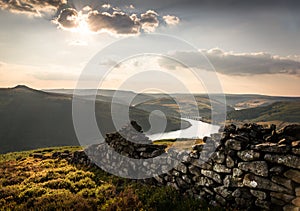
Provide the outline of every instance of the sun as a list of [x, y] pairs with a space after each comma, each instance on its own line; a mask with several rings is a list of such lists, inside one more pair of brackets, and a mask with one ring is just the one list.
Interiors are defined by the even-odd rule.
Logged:
[[78, 15], [77, 19], [78, 23], [77, 32], [81, 34], [88, 34], [92, 33], [87, 22], [87, 18], [86, 16], [88, 15], [81, 13], [83, 12], [79, 12]]

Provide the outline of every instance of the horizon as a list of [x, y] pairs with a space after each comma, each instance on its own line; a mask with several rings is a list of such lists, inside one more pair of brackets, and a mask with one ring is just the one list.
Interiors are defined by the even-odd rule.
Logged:
[[[270, 95], [254, 93], [203, 93], [205, 92], [199, 93], [191, 93], [181, 92], [183, 93], [177, 92], [164, 93], [158, 92], [136, 92], [133, 90], [129, 90], [123, 89], [125, 90], [107, 89], [97, 89], [96, 90], [113, 91], [117, 91], [132, 92], [138, 94], [189, 94], [198, 95], [196, 94], [203, 95], [209, 95], [207, 94], [216, 95], [251, 95], [264, 96], [277, 97], [296, 98], [300, 98], [300, 94], [299, 96], [294, 96], [276, 95]], [[11, 87], [0, 87], [0, 89], [11, 89], [18, 88], [22, 87], [47, 92], [47, 91], [62, 90], [74, 90], [76, 89], [69, 88], [49, 88], [51, 89], [45, 88], [47, 89], [41, 88], [37, 88], [33, 87], [23, 84], [19, 84]], [[96, 89], [91, 88], [81, 88], [79, 89], [76, 90], [94, 90]]]

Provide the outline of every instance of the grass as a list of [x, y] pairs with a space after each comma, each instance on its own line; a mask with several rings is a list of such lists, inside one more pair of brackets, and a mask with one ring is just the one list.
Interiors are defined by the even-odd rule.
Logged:
[[167, 145], [166, 151], [167, 150], [172, 147], [175, 148], [183, 150], [191, 150], [193, 145], [198, 144], [202, 144], [204, 143], [202, 139], [166, 139], [162, 140], [158, 140], [153, 142], [154, 144], [163, 145]]
[[89, 168], [82, 166], [77, 166], [69, 164], [66, 159], [40, 158], [35, 158], [31, 156], [34, 153], [40, 153], [45, 155], [53, 153], [57, 151], [73, 151], [79, 149], [78, 147], [59, 147], [57, 148], [49, 148], [1, 155], [0, 166], [0, 210], [36, 210], [37, 207], [41, 210], [171, 210], [206, 210], [211, 209], [204, 203], [198, 200], [181, 194], [170, 187], [159, 187], [153, 186], [127, 179], [120, 178], [109, 174], [98, 168]]
[[67, 150], [68, 151], [73, 152], [82, 149], [82, 147], [80, 146], [65, 146], [63, 147], [51, 147], [39, 149], [32, 150], [19, 152], [12, 152], [4, 154], [0, 154], [0, 163], [9, 161], [25, 159], [25, 158], [29, 157], [29, 155], [37, 153], [40, 153], [44, 155], [47, 154], [51, 154], [54, 152], [63, 152]]
[[262, 122], [279, 121], [293, 123], [300, 123], [300, 113], [299, 109], [300, 105], [300, 101], [294, 101], [290, 102], [286, 101], [288, 102], [277, 102], [266, 106], [246, 109], [237, 111], [233, 111], [228, 113], [228, 119], [236, 120], [241, 121], [246, 121], [244, 120], [255, 122]]

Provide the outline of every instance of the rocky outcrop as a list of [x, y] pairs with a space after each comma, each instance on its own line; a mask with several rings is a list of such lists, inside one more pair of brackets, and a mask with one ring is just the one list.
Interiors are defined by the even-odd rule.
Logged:
[[[88, 147], [84, 152], [75, 152], [70, 162], [77, 163], [92, 164], [95, 157], [100, 156], [104, 164], [107, 157], [112, 156], [105, 151], [110, 147], [118, 153], [128, 158], [141, 159], [146, 168], [153, 165], [153, 169], [158, 168], [162, 171], [172, 164], [177, 164], [174, 168], [145, 181], [158, 185], [169, 185], [182, 192], [207, 201], [211, 204], [234, 208], [241, 210], [258, 209], [300, 210], [300, 153], [299, 126], [295, 125], [289, 126], [280, 131], [276, 131], [275, 124], [268, 127], [252, 124], [247, 124], [239, 128], [233, 125], [226, 126], [221, 134], [213, 134], [205, 139], [205, 145], [195, 145], [191, 151], [181, 150], [172, 148], [166, 151], [166, 146], [153, 145], [142, 133], [141, 128], [135, 126], [136, 131], [131, 134], [130, 127], [126, 127], [120, 132], [107, 134], [106, 143]], [[167, 159], [161, 161], [161, 166], [154, 166], [150, 159], [159, 156], [166, 154]], [[121, 165], [116, 161], [106, 164], [116, 169]], [[130, 134], [131, 142], [124, 138], [121, 133]], [[130, 175], [130, 170], [118, 169]], [[200, 162], [208, 155], [209, 159], [205, 162]], [[85, 153], [91, 158], [90, 162]]]

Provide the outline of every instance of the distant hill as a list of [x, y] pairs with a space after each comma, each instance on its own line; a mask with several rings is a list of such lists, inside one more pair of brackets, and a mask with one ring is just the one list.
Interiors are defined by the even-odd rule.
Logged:
[[[117, 103], [124, 104], [129, 99], [133, 99], [132, 103], [131, 104], [133, 105], [141, 103], [149, 100], [153, 100], [155, 97], [149, 94], [138, 94], [131, 91], [125, 91], [121, 90], [115, 91], [117, 90], [110, 90], [102, 89], [98, 90], [90, 89], [80, 89], [75, 92], [80, 96], [85, 99], [93, 99], [93, 98], [92, 94], [96, 92], [97, 92], [96, 100], [100, 101], [104, 101], [111, 102], [114, 95], [118, 92], [118, 98], [114, 97], [114, 102]], [[74, 89], [47, 89], [49, 90], [44, 90], [45, 92], [52, 93], [64, 94], [73, 95]]]
[[235, 120], [244, 121], [259, 122], [276, 121], [274, 120], [293, 123], [300, 123], [300, 101], [286, 101], [284, 102], [276, 102], [266, 106], [257, 107], [253, 108], [246, 109], [233, 111], [229, 112], [228, 115], [227, 119], [231, 119]]
[[[24, 86], [18, 86], [14, 88], [0, 89], [0, 149], [0, 153], [32, 149], [43, 147], [71, 145], [79, 145], [74, 131], [72, 119], [72, 95], [67, 94], [49, 93], [37, 90]], [[115, 130], [110, 113], [111, 109], [111, 104], [109, 100], [105, 101], [97, 100], [95, 105], [96, 117], [98, 125], [101, 130], [102, 135]], [[137, 121], [143, 128], [146, 132], [150, 127], [149, 120], [149, 112], [132, 107], [130, 109], [130, 118]], [[176, 130], [180, 128], [181, 121], [175, 117], [168, 117], [167, 131]], [[123, 109], [125, 105], [119, 104], [115, 104], [117, 109]], [[182, 121], [184, 128], [189, 126], [188, 122]], [[82, 100], [83, 103], [88, 100]]]

